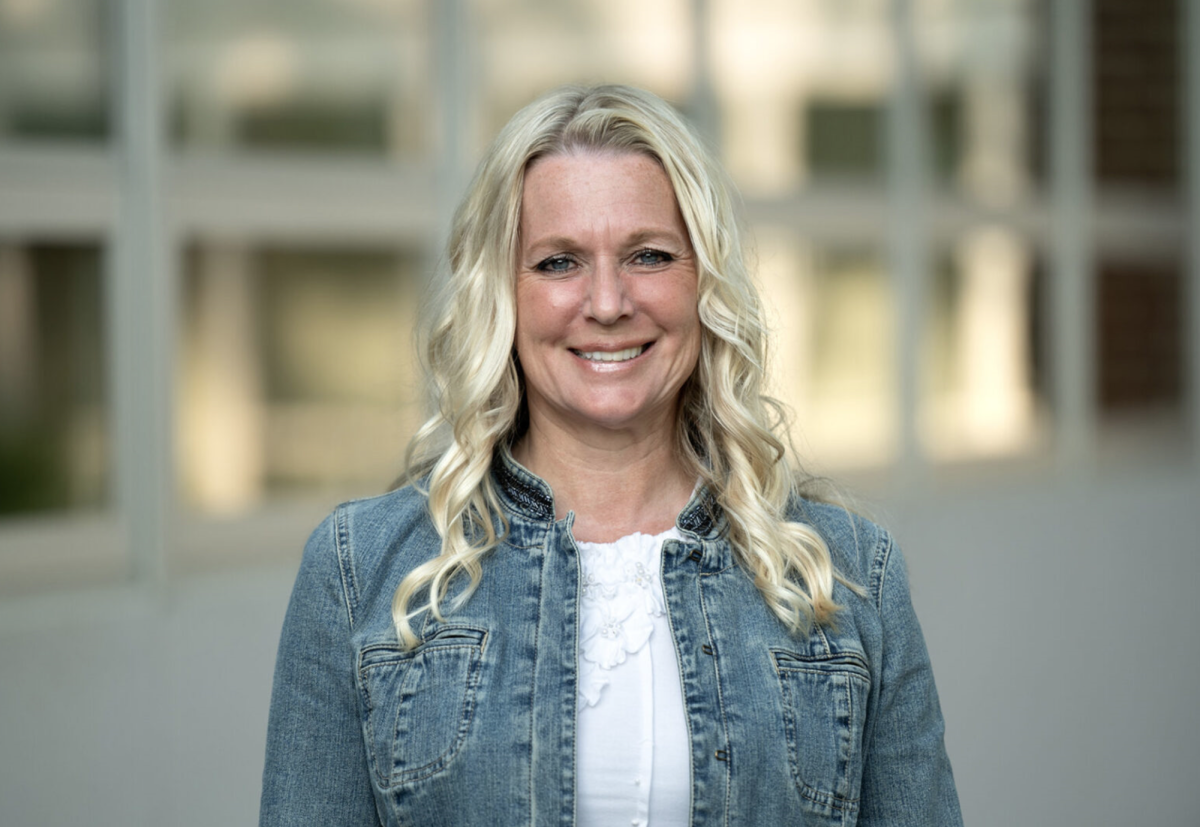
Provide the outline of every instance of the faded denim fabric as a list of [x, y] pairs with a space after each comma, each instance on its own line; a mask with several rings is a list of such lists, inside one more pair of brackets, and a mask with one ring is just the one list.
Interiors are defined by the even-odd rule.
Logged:
[[[577, 645], [580, 575], [571, 517], [556, 522], [549, 486], [503, 454], [494, 463], [493, 477], [512, 528], [505, 542], [485, 558], [482, 585], [466, 604], [440, 622], [427, 615], [414, 621], [422, 642], [412, 652], [399, 648], [391, 617], [391, 597], [405, 575], [441, 548], [421, 495], [410, 488], [341, 506], [315, 531], [307, 546], [285, 621], [276, 668], [263, 787], [260, 825], [449, 825], [574, 825]], [[691, 773], [691, 825], [923, 825], [960, 825], [961, 815], [943, 739], [943, 724], [924, 641], [910, 602], [904, 560], [885, 531], [836, 507], [799, 501], [793, 514], [825, 537], [839, 571], [866, 589], [865, 599], [838, 584], [835, 598], [846, 607], [835, 628], [818, 628], [798, 639], [775, 618], [723, 539], [725, 519], [711, 496], [701, 488], [677, 519], [685, 541], [668, 541], [663, 548], [662, 579], [678, 659], [691, 745]]]

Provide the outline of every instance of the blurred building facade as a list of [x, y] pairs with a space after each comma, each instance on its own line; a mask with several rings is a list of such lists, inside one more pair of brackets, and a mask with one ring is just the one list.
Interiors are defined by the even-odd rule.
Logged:
[[1063, 479], [1166, 473], [1200, 477], [1200, 245], [1191, 231], [1200, 189], [1200, 10], [1174, 0], [297, 0], [0, 0], [0, 602], [116, 584], [167, 584], [184, 575], [296, 559], [304, 533], [337, 501], [384, 490], [395, 477], [423, 406], [414, 336], [421, 296], [440, 271], [447, 220], [488, 140], [520, 105], [562, 82], [629, 82], [663, 95], [698, 125], [729, 169], [743, 196], [775, 335], [774, 392], [794, 410], [798, 450], [807, 466], [886, 498], [897, 493], [930, 510], [951, 489], [1053, 488]]
[[794, 409], [803, 459], [824, 472], [866, 469], [875, 478], [967, 462], [1085, 460], [1118, 442], [1194, 451], [1186, 216], [1183, 8], [1170, 0], [1050, 4], [1028, 0], [887, 2], [668, 0], [652, 4], [491, 0], [308, 0], [294, 4], [6, 0], [0, 6], [0, 240], [0, 390], [0, 523], [33, 515], [66, 520], [119, 511], [124, 500], [154, 498], [161, 543], [174, 519], [243, 518], [291, 503], [378, 492], [398, 473], [403, 446], [423, 414], [412, 332], [421, 293], [438, 271], [446, 218], [487, 141], [519, 105], [560, 82], [628, 81], [664, 95], [702, 126], [744, 195], [777, 340], [775, 392]]

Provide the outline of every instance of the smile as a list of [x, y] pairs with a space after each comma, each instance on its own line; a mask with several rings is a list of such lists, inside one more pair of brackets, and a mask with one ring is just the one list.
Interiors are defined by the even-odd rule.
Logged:
[[630, 360], [640, 355], [648, 348], [647, 344], [635, 347], [629, 348], [617, 351], [596, 351], [588, 352], [573, 350], [572, 352], [585, 360], [599, 362], [621, 362]]

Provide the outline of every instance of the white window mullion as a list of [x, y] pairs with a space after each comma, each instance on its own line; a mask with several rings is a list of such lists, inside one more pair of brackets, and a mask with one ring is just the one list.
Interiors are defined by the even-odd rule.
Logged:
[[712, 13], [710, 0], [692, 0], [690, 10], [692, 29], [692, 60], [691, 119], [698, 127], [716, 153], [720, 154], [721, 145], [720, 114], [712, 78]]
[[109, 235], [115, 213], [114, 174], [111, 152], [104, 146], [77, 148], [46, 148], [35, 145], [17, 147], [0, 147], [0, 231], [7, 239], [68, 238], [94, 239]]
[[1092, 244], [1092, 161], [1089, 0], [1065, 0], [1051, 4], [1051, 67], [1049, 132], [1053, 229], [1051, 236], [1051, 294], [1049, 339], [1052, 358], [1052, 387], [1058, 460], [1067, 468], [1085, 465], [1095, 448], [1094, 282]]
[[171, 503], [171, 375], [174, 352], [173, 265], [164, 214], [162, 111], [157, 18], [158, 4], [153, 0], [122, 0], [114, 5], [118, 65], [115, 94], [119, 205], [116, 231], [109, 248], [109, 288], [108, 311], [112, 371], [116, 502], [127, 525], [134, 579], [150, 585], [162, 582], [166, 567], [165, 541], [167, 513]]
[[438, 175], [435, 187], [439, 201], [437, 206], [441, 227], [437, 249], [443, 249], [454, 211], [469, 181], [473, 165], [470, 155], [470, 136], [475, 101], [476, 73], [480, 70], [472, 56], [480, 53], [475, 31], [469, 24], [470, 16], [465, 6], [468, 0], [441, 0], [432, 3], [434, 37], [437, 47], [433, 51], [433, 71], [438, 83], [437, 97], [440, 109]]
[[[1182, 54], [1184, 75], [1182, 108], [1185, 120], [1184, 162], [1186, 171], [1187, 227], [1196, 228], [1200, 219], [1200, 51], [1200, 5], [1186, 1], [1182, 6], [1183, 21]], [[1193, 231], [1184, 233], [1187, 240], [1185, 295], [1188, 299], [1184, 321], [1188, 345], [1185, 361], [1189, 371], [1185, 380], [1191, 424], [1191, 439], [1194, 461], [1200, 467], [1200, 233]]]
[[919, 430], [921, 334], [927, 309], [929, 259], [928, 246], [928, 168], [926, 156], [927, 139], [918, 58], [913, 4], [908, 0], [893, 0], [892, 7], [894, 81], [889, 90], [887, 129], [887, 164], [890, 213], [888, 219], [888, 256], [896, 306], [896, 357], [898, 388], [899, 448], [899, 470], [902, 478], [923, 473], [925, 467], [922, 457]]

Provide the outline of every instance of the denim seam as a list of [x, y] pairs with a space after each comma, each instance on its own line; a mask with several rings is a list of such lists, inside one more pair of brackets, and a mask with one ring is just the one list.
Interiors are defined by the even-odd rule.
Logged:
[[[843, 737], [850, 737], [854, 730], [853, 724], [854, 722], [851, 686], [851, 674], [843, 672], [837, 674], [847, 675], [841, 682], [841, 688], [848, 715], [848, 728]], [[847, 789], [851, 789], [851, 783], [853, 775], [853, 767], [855, 759], [861, 760], [861, 743], [858, 751], [852, 751], [847, 756], [847, 762], [843, 780]], [[859, 799], [839, 796], [835, 794], [833, 800], [846, 802], [849, 808], [857, 808]], [[853, 676], [860, 680], [861, 676]]]
[[859, 679], [869, 684], [870, 680], [860, 669], [830, 668], [826, 668], [799, 666], [789, 666], [777, 665], [777, 671], [781, 674], [787, 672], [791, 672], [808, 674], [820, 676], [841, 675], [845, 675]]
[[[824, 675], [837, 674], [844, 674], [856, 676], [870, 683], [870, 672], [864, 658], [853, 652], [832, 654], [822, 657], [802, 656], [797, 653], [772, 647], [769, 651], [776, 666], [777, 672], [793, 671]], [[792, 662], [785, 664], [779, 661], [778, 655], [783, 655]]]
[[521, 534], [536, 532], [542, 535], [542, 540], [525, 543], [517, 543], [512, 539], [519, 533], [513, 526], [514, 521], [510, 517], [509, 522], [509, 530], [503, 538], [498, 540], [497, 546], [505, 545], [513, 549], [525, 551], [544, 547], [546, 542], [546, 535], [550, 533], [546, 523], [538, 521], [530, 521], [526, 518], [522, 518], [522, 522], [529, 522], [530, 525], [522, 527]]
[[[811, 675], [848, 675], [860, 678], [867, 683], [871, 683], [871, 671], [855, 654], [854, 657], [832, 661], [822, 658], [798, 658], [795, 664], [781, 664], [778, 657], [774, 658], [776, 671], [783, 672], [805, 672]], [[773, 655], [785, 654], [789, 658], [796, 658], [791, 652], [786, 652], [782, 649], [769, 649]], [[833, 655], [834, 658], [840, 658], [840, 655]]]
[[[431, 647], [413, 652], [393, 660], [383, 661], [376, 663], [365, 664], [359, 668], [359, 672], [365, 672], [379, 667], [390, 666], [405, 660], [411, 660], [421, 654], [440, 652], [453, 649], [482, 649], [482, 642], [478, 643], [458, 643]], [[372, 647], [364, 650], [364, 652], [372, 651]], [[373, 649], [382, 649], [387, 647], [380, 646]]]
[[517, 544], [505, 539], [501, 544], [506, 546], [511, 549], [521, 551], [528, 551], [536, 549], [542, 544], [538, 543], [522, 544]]
[[883, 583], [886, 578], [892, 549], [894, 545], [890, 534], [882, 530], [879, 535], [872, 563], [871, 578], [871, 587], [876, 608], [882, 619]]
[[[725, 749], [730, 757], [732, 752], [721, 681], [720, 656], [721, 647], [716, 645], [713, 639], [712, 626], [708, 611], [703, 588], [699, 588], [701, 610], [705, 621], [706, 633], [710, 646], [714, 647], [716, 654], [711, 658], [716, 680], [718, 707], [720, 711], [721, 734]], [[732, 786], [732, 760], [725, 760], [726, 783], [725, 788], [725, 805], [723, 809], [723, 822], [728, 827], [729, 823]]]
[[431, 642], [438, 639], [437, 635], [430, 636], [428, 632], [429, 626], [432, 621], [428, 615], [422, 625], [422, 631], [416, 649], [405, 648], [397, 642], [387, 642], [370, 644], [362, 649], [360, 655], [361, 661], [361, 654], [378, 650], [390, 650], [404, 655], [409, 654], [416, 654], [420, 651], [428, 651], [456, 646], [478, 646], [483, 652], [489, 635], [489, 630], [484, 627], [455, 621], [445, 623], [436, 631], [440, 633], [463, 630], [478, 633], [478, 639], [467, 642], [450, 643], [438, 645], [427, 645]]
[[824, 652], [823, 653], [826, 658], [833, 656], [833, 649], [830, 644], [824, 628], [818, 624], [814, 629], [820, 638]]
[[[541, 612], [544, 589], [545, 566], [550, 557], [547, 547], [551, 533], [548, 531], [543, 534], [542, 544], [542, 557], [538, 569], [537, 596], [534, 624], [533, 647], [533, 688], [530, 693], [532, 697], [536, 697], [537, 685], [537, 674], [540, 667]], [[530, 803], [530, 821], [535, 824], [537, 819], [536, 776], [533, 766], [534, 756], [537, 750], [536, 725], [536, 716], [531, 708], [531, 713], [528, 717], [529, 721], [529, 737], [530, 763], [528, 799]]]
[[335, 547], [338, 560], [339, 576], [341, 580], [343, 591], [343, 598], [348, 618], [349, 626], [352, 630], [355, 625], [355, 608], [358, 602], [358, 590], [350, 547], [349, 529], [345, 505], [337, 507], [334, 530], [335, 534]]
[[578, 822], [578, 776], [577, 757], [578, 753], [579, 685], [579, 656], [581, 613], [580, 609], [581, 597], [582, 563], [578, 545], [574, 538], [572, 521], [567, 535], [574, 549], [575, 575], [576, 579], [573, 642], [572, 650], [574, 654], [575, 666], [573, 673], [573, 686], [571, 707], [573, 714], [571, 721], [572, 729], [571, 738], [576, 760], [571, 762], [571, 813], [572, 825]]
[[[724, 574], [731, 571], [739, 573], [745, 576], [753, 582], [753, 578], [738, 559], [736, 554], [728, 542], [717, 539], [709, 541], [699, 540], [700, 551], [704, 556], [700, 564], [698, 574], [701, 578]], [[713, 561], [715, 558], [718, 562], [722, 554], [727, 554], [730, 563], [719, 569], [711, 571], [704, 570], [704, 560]], [[708, 547], [716, 545], [718, 549], [706, 554]]]
[[800, 793], [803, 797], [815, 803], [829, 806], [840, 811], [848, 811], [852, 812], [858, 809], [861, 799], [850, 799], [817, 790], [801, 781]]
[[[683, 654], [680, 649], [679, 640], [671, 610], [671, 601], [666, 596], [665, 576], [666, 556], [660, 553], [659, 566], [659, 582], [663, 584], [664, 590], [664, 607], [676, 657], [676, 662], [681, 688], [686, 686]], [[694, 750], [690, 748], [694, 743], [695, 735], [693, 728], [693, 716], [689, 714], [687, 697], [684, 697], [684, 716], [687, 729], [689, 748], [688, 752], [689, 766], [689, 805], [688, 824], [694, 823], [695, 813], [695, 780]]]

